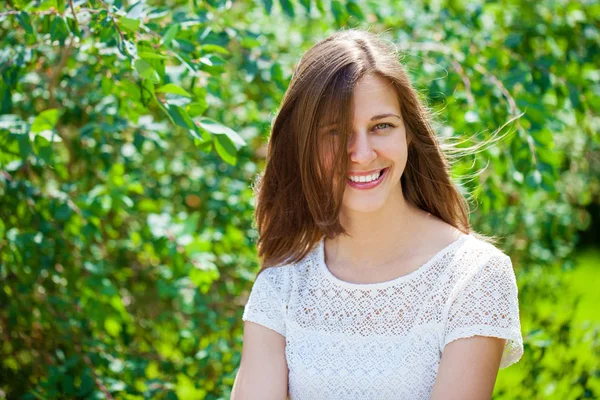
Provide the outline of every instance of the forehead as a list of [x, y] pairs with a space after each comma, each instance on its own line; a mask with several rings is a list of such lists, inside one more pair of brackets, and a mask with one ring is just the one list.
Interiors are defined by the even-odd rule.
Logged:
[[392, 82], [378, 75], [368, 74], [360, 78], [357, 82], [353, 90], [353, 98], [354, 114], [356, 119], [369, 118], [373, 115], [385, 113], [400, 113], [400, 106], [397, 93]]

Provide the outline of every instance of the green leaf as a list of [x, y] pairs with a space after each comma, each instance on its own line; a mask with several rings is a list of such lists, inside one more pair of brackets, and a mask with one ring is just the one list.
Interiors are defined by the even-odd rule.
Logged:
[[201, 127], [210, 133], [214, 135], [223, 135], [228, 137], [232, 143], [238, 148], [245, 146], [245, 142], [241, 136], [233, 130], [209, 118], [201, 117], [194, 120], [199, 124], [200, 128]]
[[132, 19], [127, 17], [122, 17], [120, 20], [120, 26], [131, 32], [136, 33], [139, 29], [140, 23], [141, 21], [136, 19]]
[[535, 170], [530, 171], [526, 178], [526, 183], [529, 187], [533, 189], [537, 189], [540, 185], [542, 181], [542, 176], [539, 170], [535, 169]]
[[[123, 79], [115, 86], [119, 87], [128, 98], [135, 101], [139, 101], [140, 97], [140, 87], [135, 83], [127, 79]], [[119, 94], [122, 95], [120, 92], [119, 90]]]
[[140, 95], [142, 104], [147, 105], [151, 101], [156, 99], [155, 90], [153, 82], [151, 79], [143, 79], [137, 84], [140, 89]]
[[213, 141], [217, 154], [227, 163], [231, 165], [235, 165], [237, 161], [237, 151], [234, 144], [228, 136], [224, 135], [215, 135]]
[[283, 89], [284, 83], [283, 69], [279, 63], [278, 62], [274, 62], [270, 69], [271, 75], [271, 80], [275, 82], [275, 83], [279, 88]]
[[49, 109], [42, 112], [35, 118], [31, 127], [31, 132], [38, 133], [47, 130], [51, 130], [55, 127], [59, 117], [59, 109]]
[[78, 395], [81, 396], [88, 397], [87, 395], [91, 393], [94, 388], [94, 379], [92, 375], [90, 367], [85, 367], [81, 376], [81, 383], [79, 387], [79, 391]]
[[196, 51], [196, 44], [193, 42], [189, 40], [178, 38], [179, 39], [174, 39], [172, 42], [172, 47], [175, 49], [180, 50], [185, 53], [192, 53]]
[[69, 33], [68, 28], [63, 18], [59, 15], [54, 17], [50, 30], [50, 36], [52, 41], [57, 40], [63, 44]]
[[151, 80], [155, 83], [158, 83], [160, 79], [157, 72], [154, 69], [149, 63], [142, 59], [138, 59], [134, 61], [134, 66], [136, 70], [142, 78]]
[[519, 32], [514, 32], [516, 33], [511, 33], [506, 37], [504, 41], [504, 45], [508, 48], [514, 48], [518, 47], [521, 43], [523, 39], [523, 34]]
[[183, 108], [176, 105], [168, 104], [166, 105], [168, 113], [174, 123], [179, 126], [187, 129], [194, 130], [195, 126], [194, 122], [188, 114]]
[[31, 34], [35, 33], [34, 32], [29, 14], [25, 11], [21, 11], [16, 17], [19, 23], [26, 33]]
[[199, 60], [202, 64], [212, 67], [213, 66], [221, 66], [226, 64], [225, 60], [217, 55], [213, 54], [212, 54], [201, 57]]
[[153, 53], [145, 51], [141, 52], [138, 52], [138, 56], [146, 60], [163, 60], [168, 58], [168, 57], [162, 54], [158, 53]]
[[349, 14], [357, 18], [358, 20], [363, 21], [365, 20], [365, 16], [362, 11], [359, 5], [354, 2], [354, 1], [351, 0], [346, 4], [346, 8]]
[[168, 47], [173, 39], [175, 38], [178, 33], [180, 29], [180, 24], [172, 24], [167, 30], [163, 36], [161, 40], [161, 44]]
[[345, 17], [345, 13], [344, 8], [342, 4], [339, 0], [333, 0], [331, 3], [331, 10], [336, 22], [337, 26], [342, 26], [344, 22]]
[[576, 86], [572, 84], [568, 84], [567, 86], [568, 88], [569, 98], [571, 102], [572, 107], [576, 109], [581, 108], [580, 94], [580, 90]]
[[311, 8], [311, 1], [313, 0], [300, 0], [300, 4], [305, 8], [307, 14], [310, 14]]
[[174, 124], [183, 128], [187, 130], [189, 134], [199, 141], [200, 144], [209, 143], [211, 142], [211, 137], [205, 132], [198, 128], [196, 124], [189, 115], [186, 110], [181, 107], [177, 105], [165, 103], [165, 108], [170, 118]]
[[262, 0], [263, 5], [268, 13], [270, 14], [272, 10], [273, 2], [273, 0]]
[[203, 114], [206, 110], [208, 107], [205, 100], [201, 99], [200, 101], [193, 102], [191, 103], [187, 106], [188, 112], [192, 117], [196, 117]]
[[66, 22], [69, 30], [71, 32], [76, 36], [81, 38], [82, 34], [79, 28], [79, 26], [75, 19], [70, 17], [65, 17]]
[[283, 11], [288, 17], [293, 18], [295, 17], [295, 14], [293, 5], [291, 1], [289, 0], [279, 0]]
[[325, 5], [323, 0], [316, 0], [316, 4], [317, 8], [322, 15], [326, 14], [326, 12]]
[[169, 83], [157, 89], [156, 92], [166, 93], [170, 93], [179, 95], [192, 98], [192, 95], [185, 90], [179, 86], [172, 83]]
[[243, 47], [248, 48], [255, 48], [260, 46], [261, 42], [257, 39], [253, 37], [249, 36], [244, 36], [240, 41], [240, 43]]
[[223, 47], [215, 44], [204, 44], [200, 46], [199, 45], [199, 50], [203, 52], [204, 53], [220, 53], [224, 55], [229, 55], [230, 51]]
[[215, 280], [219, 278], [219, 273], [217, 267], [211, 262], [204, 262], [197, 267], [192, 269], [189, 274], [190, 279], [197, 287], [210, 286]]
[[108, 334], [114, 337], [116, 337], [120, 334], [121, 330], [121, 325], [118, 321], [113, 318], [109, 318], [104, 321], [104, 327]]
[[533, 130], [531, 131], [531, 135], [533, 139], [537, 144], [542, 146], [551, 148], [553, 145], [553, 139], [552, 132], [548, 129], [542, 129], [538, 130]]

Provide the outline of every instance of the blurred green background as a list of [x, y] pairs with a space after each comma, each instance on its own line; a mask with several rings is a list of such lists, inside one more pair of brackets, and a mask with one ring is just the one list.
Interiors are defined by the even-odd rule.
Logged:
[[472, 203], [472, 224], [477, 231], [501, 237], [500, 246], [512, 258], [518, 281], [525, 354], [519, 363], [499, 372], [494, 399], [591, 399], [600, 397], [600, 38], [600, 4], [596, 1], [538, 0], [487, 1], [293, 0], [232, 1], [228, 0], [5, 0], [0, 11], [0, 399], [228, 399], [240, 359], [243, 307], [258, 268], [251, 182], [263, 167], [269, 128], [299, 56], [313, 44], [340, 28], [357, 27], [383, 33], [403, 51], [403, 63], [435, 116], [438, 135], [465, 139], [464, 147], [490, 138], [497, 129], [510, 135], [483, 152], [462, 159], [453, 166], [453, 175]]

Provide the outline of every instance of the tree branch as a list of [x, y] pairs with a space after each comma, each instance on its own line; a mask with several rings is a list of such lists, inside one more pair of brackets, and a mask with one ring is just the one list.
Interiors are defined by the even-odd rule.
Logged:
[[73, 13], [73, 17], [77, 26], [78, 28], [79, 26], [79, 24], [77, 19], [76, 14], [73, 3], [73, 0], [69, 0], [69, 4], [72, 12]]

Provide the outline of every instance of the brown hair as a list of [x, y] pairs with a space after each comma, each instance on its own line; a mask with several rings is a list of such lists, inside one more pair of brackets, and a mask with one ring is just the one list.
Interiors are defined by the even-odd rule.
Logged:
[[[273, 124], [267, 152], [266, 167], [262, 175], [258, 176], [254, 186], [256, 201], [255, 220], [259, 235], [258, 254], [262, 262], [261, 272], [268, 267], [301, 260], [324, 235], [331, 238], [346, 232], [338, 221], [348, 164], [347, 141], [352, 128], [352, 92], [357, 80], [367, 73], [376, 74], [390, 81], [398, 94], [402, 116], [410, 142], [406, 167], [401, 178], [402, 190], [406, 200], [413, 205], [434, 215], [465, 233], [470, 233], [491, 243], [494, 239], [471, 231], [469, 220], [469, 203], [452, 181], [449, 171], [451, 164], [448, 157], [478, 150], [482, 145], [459, 149], [449, 143], [440, 143], [430, 123], [431, 115], [422, 103], [399, 59], [397, 49], [374, 33], [355, 29], [341, 30], [316, 44], [305, 53], [296, 67]], [[337, 136], [342, 139], [335, 146], [326, 135], [319, 135], [319, 126], [337, 122], [343, 134]], [[321, 153], [326, 146], [333, 148], [334, 159], [331, 165], [326, 165]]]

